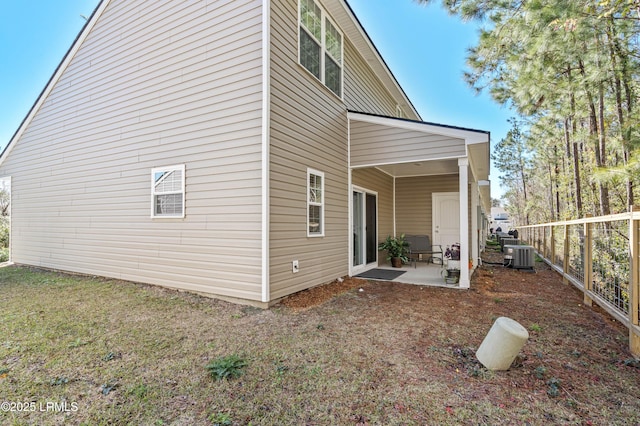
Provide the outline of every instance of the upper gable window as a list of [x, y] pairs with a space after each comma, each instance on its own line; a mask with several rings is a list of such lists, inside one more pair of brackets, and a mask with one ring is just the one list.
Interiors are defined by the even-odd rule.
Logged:
[[299, 62], [303, 66], [338, 96], [342, 97], [343, 39], [342, 34], [330, 20], [325, 11], [313, 0], [300, 0], [299, 30], [300, 34], [299, 47]]
[[185, 210], [184, 207], [185, 182], [185, 165], [179, 165], [177, 166], [172, 166], [152, 169], [151, 178], [152, 176], [152, 217], [160, 217], [183, 218]]

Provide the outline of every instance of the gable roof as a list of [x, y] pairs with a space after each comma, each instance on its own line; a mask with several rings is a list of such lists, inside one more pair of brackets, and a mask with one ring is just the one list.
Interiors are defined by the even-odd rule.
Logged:
[[389, 125], [393, 125], [398, 127], [415, 128], [421, 131], [427, 131], [433, 133], [464, 139], [469, 143], [474, 143], [487, 142], [490, 136], [490, 132], [484, 130], [474, 129], [456, 126], [397, 117], [386, 116], [378, 114], [349, 110], [350, 117], [359, 119], [364, 121], [379, 122]]
[[[446, 144], [450, 149], [446, 151], [439, 151], [436, 156], [430, 155], [423, 160], [448, 160], [458, 157], [468, 157], [471, 164], [474, 176], [478, 180], [487, 180], [489, 176], [490, 160], [489, 146], [490, 142], [490, 132], [486, 131], [427, 122], [353, 111], [348, 111], [348, 120], [359, 123], [357, 132], [350, 128], [350, 142], [358, 141], [362, 145], [367, 146], [366, 154], [363, 152], [364, 157], [369, 158], [371, 153], [370, 144], [373, 140], [370, 134], [375, 134], [379, 128], [386, 128], [393, 134], [404, 135], [397, 140], [402, 140], [407, 136], [407, 132], [413, 132], [414, 136], [419, 135], [428, 136], [431, 142], [438, 140], [440, 144]], [[389, 160], [388, 165], [406, 162], [413, 163], [422, 159], [414, 156], [419, 153], [413, 150], [410, 158], [403, 161], [385, 156], [385, 160]], [[461, 150], [458, 155], [454, 155], [455, 146], [459, 142]], [[388, 142], [383, 139], [385, 147], [393, 149], [394, 143]], [[374, 164], [361, 164], [357, 166], [370, 166]], [[359, 136], [355, 134], [359, 132], [365, 132]], [[421, 148], [426, 150], [428, 143]], [[351, 155], [355, 155], [352, 150]]]
[[14, 145], [16, 140], [20, 137], [39, 109], [71, 61], [85, 39], [108, 4], [110, 0], [101, 0], [98, 4], [70, 47], [66, 53], [34, 103], [5, 148], [0, 155], [0, 164], [2, 164], [10, 152]]
[[378, 77], [384, 84], [398, 104], [405, 110], [410, 109], [417, 119], [422, 120], [416, 109], [400, 85], [362, 25], [346, 0], [322, 0], [324, 5], [328, 8], [329, 12], [344, 32]]
[[[405, 110], [409, 109], [417, 118], [421, 119], [417, 111], [375, 46], [346, 0], [322, 0], [332, 16], [373, 70], [378, 78], [382, 81], [400, 107]], [[40, 94], [0, 155], [0, 165], [4, 162], [15, 144], [34, 117], [72, 60], [84, 41], [95, 25], [97, 21], [112, 0], [101, 0], [64, 56]], [[271, 1], [265, 1], [268, 5]]]

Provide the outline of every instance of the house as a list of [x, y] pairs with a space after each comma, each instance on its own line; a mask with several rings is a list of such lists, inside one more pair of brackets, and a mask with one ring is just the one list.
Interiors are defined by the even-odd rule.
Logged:
[[492, 207], [490, 212], [491, 212], [490, 230], [491, 229], [497, 230], [499, 228], [504, 232], [511, 230], [512, 226], [511, 218], [504, 208], [500, 207]]
[[[102, 0], [0, 158], [0, 177], [10, 181], [12, 198], [11, 259], [16, 263], [129, 280], [191, 291], [264, 307], [291, 293], [363, 271], [385, 262], [376, 245], [389, 234], [429, 234], [438, 243], [462, 242], [462, 258], [478, 259], [489, 212], [489, 132], [423, 122], [345, 0], [204, 0], [198, 1]], [[462, 262], [460, 287], [469, 287], [469, 266]]]

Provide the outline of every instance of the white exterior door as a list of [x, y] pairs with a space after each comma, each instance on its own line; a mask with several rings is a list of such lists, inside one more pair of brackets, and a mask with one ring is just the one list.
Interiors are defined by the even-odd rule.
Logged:
[[442, 245], [443, 250], [455, 243], [460, 243], [460, 203], [459, 192], [450, 192], [446, 193], [432, 193], [432, 210], [433, 244], [437, 244]]

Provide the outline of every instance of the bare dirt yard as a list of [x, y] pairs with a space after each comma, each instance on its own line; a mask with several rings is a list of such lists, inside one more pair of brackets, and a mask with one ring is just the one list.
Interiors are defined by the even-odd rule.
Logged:
[[[386, 335], [389, 339], [396, 340], [394, 351], [401, 351], [403, 356], [423, 360], [433, 383], [447, 384], [448, 392], [440, 396], [441, 404], [452, 419], [430, 420], [428, 416], [422, 419], [424, 424], [450, 423], [487, 424], [640, 424], [640, 363], [628, 351], [628, 330], [596, 305], [584, 307], [582, 293], [570, 284], [563, 284], [559, 275], [543, 262], [537, 262], [535, 272], [516, 270], [489, 263], [501, 263], [502, 254], [488, 249], [483, 256], [485, 263], [474, 273], [470, 291], [459, 291], [373, 282], [360, 286], [362, 294], [358, 297], [374, 300], [375, 308], [368, 311], [365, 318], [372, 323], [384, 325], [385, 321], [403, 322], [401, 333], [406, 340]], [[475, 352], [495, 319], [501, 316], [515, 319], [528, 329], [530, 338], [508, 372], [489, 372], [475, 359]], [[290, 297], [282, 303], [294, 309], [305, 309], [331, 297], [331, 288], [341, 293], [345, 287], [359, 283], [346, 283], [309, 290]]]
[[[581, 293], [563, 282], [547, 265], [537, 262], [535, 274], [486, 264], [475, 271], [470, 291], [350, 279], [298, 293], [267, 311], [138, 284], [15, 267], [0, 269], [0, 424], [19, 424], [342, 425], [505, 425], [572, 424], [581, 425], [640, 424], [640, 364], [628, 353], [628, 330], [597, 308], [584, 306]], [[510, 371], [489, 372], [475, 359], [475, 352], [497, 317], [510, 317], [528, 329], [530, 337]], [[204, 366], [231, 354], [241, 360], [238, 378], [215, 380]], [[484, 259], [498, 261], [500, 254], [488, 252]]]

